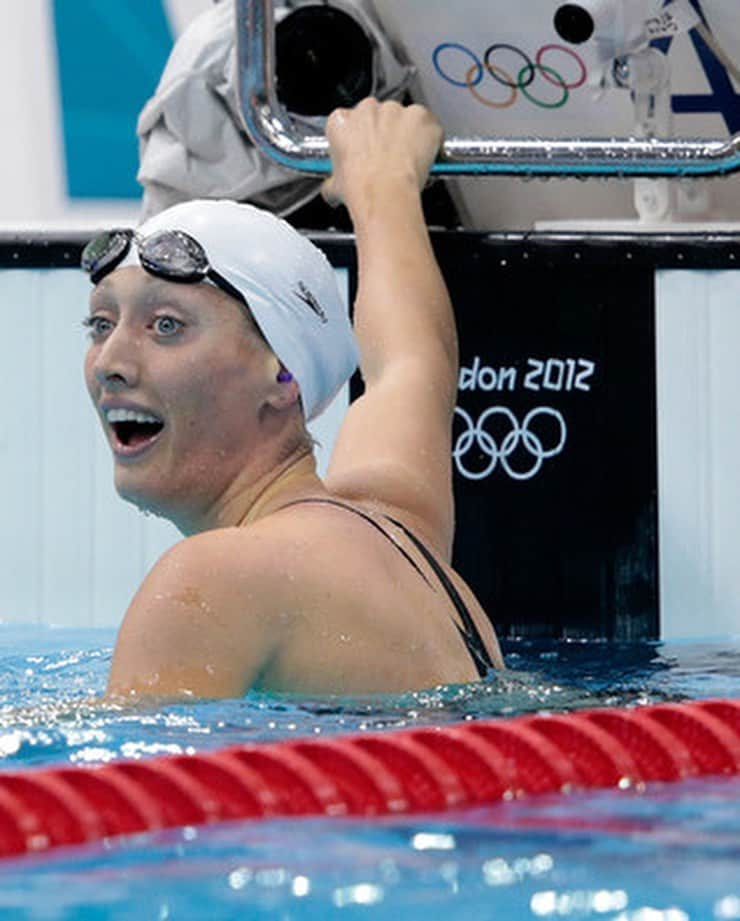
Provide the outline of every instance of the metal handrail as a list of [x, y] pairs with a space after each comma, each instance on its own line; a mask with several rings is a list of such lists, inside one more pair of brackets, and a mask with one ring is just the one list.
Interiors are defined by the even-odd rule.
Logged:
[[[728, 140], [596, 139], [449, 138], [445, 141], [431, 172], [438, 175], [489, 174], [566, 176], [571, 175], [609, 176], [704, 176], [725, 174], [740, 170], [740, 138], [740, 133]], [[312, 134], [305, 124], [298, 125], [279, 104], [275, 86], [273, 0], [236, 0], [236, 27], [240, 107], [246, 129], [256, 146], [271, 159], [286, 167], [311, 174], [328, 174], [331, 170], [328, 140], [321, 134]]]

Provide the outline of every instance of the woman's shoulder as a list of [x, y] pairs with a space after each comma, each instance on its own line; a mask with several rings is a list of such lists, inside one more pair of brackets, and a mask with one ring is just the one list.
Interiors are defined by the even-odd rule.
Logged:
[[215, 577], [264, 575], [285, 566], [286, 561], [299, 562], [305, 547], [305, 540], [295, 532], [291, 533], [288, 523], [267, 517], [245, 527], [238, 526], [214, 529], [182, 539], [168, 550], [157, 565], [167, 565], [189, 571], [211, 574]]
[[173, 546], [155, 566], [173, 573], [176, 579], [187, 574], [191, 581], [220, 587], [220, 592], [239, 595], [245, 593], [284, 604], [295, 594], [306, 593], [314, 584], [319, 591], [326, 584], [327, 574], [342, 573], [334, 568], [346, 552], [349, 560], [351, 547], [362, 535], [356, 531], [354, 521], [330, 514], [316, 506], [300, 506], [280, 510], [246, 526], [218, 528], [185, 538]]

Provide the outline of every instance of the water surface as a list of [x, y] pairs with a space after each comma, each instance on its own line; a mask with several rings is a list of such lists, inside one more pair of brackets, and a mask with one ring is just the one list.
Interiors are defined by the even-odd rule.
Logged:
[[[429, 920], [430, 912], [444, 919], [604, 919], [608, 921], [682, 921], [740, 919], [740, 778], [710, 778], [623, 792], [609, 790], [532, 798], [436, 816], [414, 816], [370, 821], [317, 819], [241, 822], [147, 834], [0, 863], [0, 919], [315, 919]], [[97, 764], [117, 758], [197, 751], [243, 742], [426, 725], [544, 711], [565, 711], [592, 706], [634, 706], [662, 701], [740, 696], [740, 642], [612, 644], [605, 643], [521, 642], [503, 644], [509, 671], [472, 685], [439, 688], [401, 696], [293, 698], [251, 693], [241, 700], [187, 703], [132, 711], [83, 702], [103, 693], [114, 637], [112, 631], [75, 631], [0, 626], [0, 769], [68, 763]]]

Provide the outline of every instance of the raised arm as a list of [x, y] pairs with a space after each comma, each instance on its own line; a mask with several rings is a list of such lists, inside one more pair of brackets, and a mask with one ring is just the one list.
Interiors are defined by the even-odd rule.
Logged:
[[360, 348], [365, 394], [350, 407], [340, 432], [326, 481], [330, 490], [353, 499], [373, 499], [411, 516], [442, 555], [450, 555], [454, 523], [451, 483], [451, 423], [455, 402], [458, 369], [456, 328], [448, 293], [433, 252], [422, 211], [420, 193], [442, 139], [441, 126], [425, 108], [367, 99], [352, 110], [339, 110], [330, 117], [327, 129], [335, 172], [323, 188], [326, 199], [346, 203], [355, 228], [359, 265], [359, 286], [355, 309], [355, 326]]

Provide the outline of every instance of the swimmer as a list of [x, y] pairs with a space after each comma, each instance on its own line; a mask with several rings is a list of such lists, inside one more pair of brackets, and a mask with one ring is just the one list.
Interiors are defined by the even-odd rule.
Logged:
[[[441, 126], [425, 108], [367, 99], [351, 110], [336, 110], [327, 122], [333, 170], [322, 191], [329, 202], [346, 204], [356, 232], [359, 281], [352, 331], [329, 263], [311, 243], [275, 216], [232, 202], [189, 202], [169, 208], [132, 232], [113, 231], [90, 242], [82, 261], [93, 282], [85, 373], [90, 394], [113, 452], [116, 489], [123, 498], [173, 522], [185, 536], [153, 566], [125, 613], [113, 655], [108, 688], [110, 697], [237, 698], [250, 688], [301, 694], [395, 693], [476, 680], [503, 664], [493, 628], [470, 588], [450, 566], [454, 521], [451, 473], [451, 429], [458, 375], [456, 329], [447, 291], [431, 247], [419, 197], [441, 142]], [[351, 375], [358, 359], [366, 390], [347, 410], [324, 480], [317, 475], [312, 443], [304, 424], [320, 412]]]

